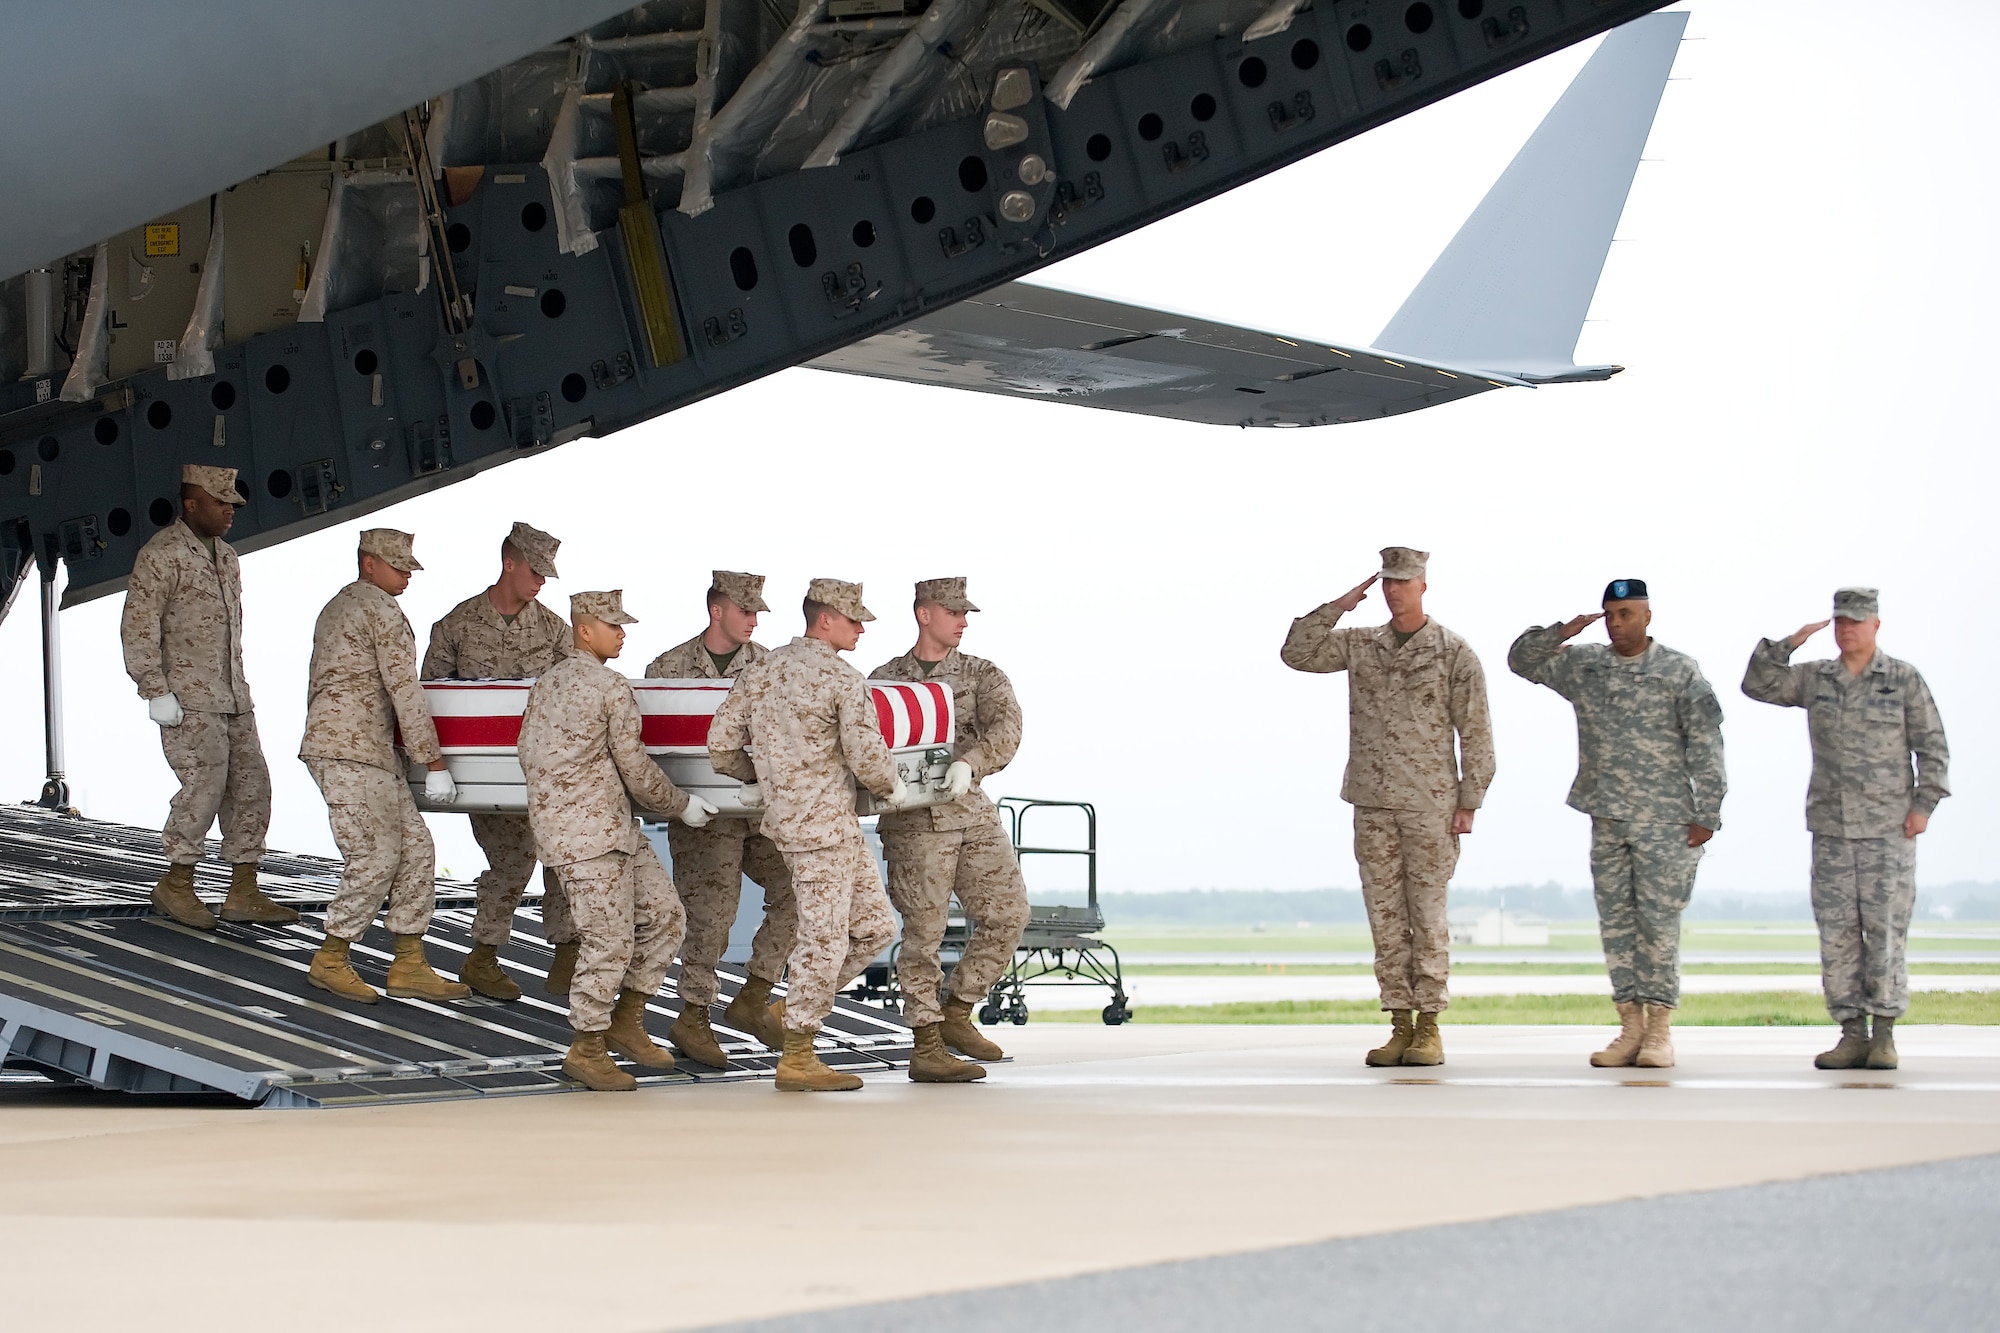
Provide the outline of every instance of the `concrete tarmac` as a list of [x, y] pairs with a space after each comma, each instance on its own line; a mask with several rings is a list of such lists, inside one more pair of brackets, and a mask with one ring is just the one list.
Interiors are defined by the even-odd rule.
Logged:
[[[112, 1327], [208, 1328], [259, 1311], [303, 1333], [354, 1327], [637, 1331], [705, 1326], [1095, 1274], [1612, 1203], [2000, 1153], [2000, 1028], [1911, 1028], [1899, 1034], [1904, 1068], [1893, 1072], [1819, 1073], [1809, 1059], [1830, 1037], [1821, 1029], [1686, 1029], [1675, 1070], [1590, 1070], [1582, 1057], [1609, 1033], [1585, 1028], [1446, 1027], [1449, 1064], [1435, 1069], [1366, 1070], [1359, 1057], [1382, 1033], [1375, 1027], [1121, 1027], [1053, 1024], [995, 1031], [1018, 1055], [981, 1085], [938, 1087], [879, 1077], [858, 1095], [779, 1094], [765, 1083], [327, 1111], [268, 1112], [15, 1085], [0, 1087], [0, 1243], [11, 1279], [0, 1305], [12, 1326]], [[1796, 1264], [1773, 1280], [1804, 1282]]]

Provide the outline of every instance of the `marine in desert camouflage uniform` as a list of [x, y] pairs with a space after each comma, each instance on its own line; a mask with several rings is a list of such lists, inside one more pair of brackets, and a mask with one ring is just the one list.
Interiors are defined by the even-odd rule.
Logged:
[[[869, 679], [942, 682], [952, 689], [955, 705], [954, 759], [946, 774], [951, 801], [880, 817], [878, 824], [888, 870], [888, 893], [903, 922], [903, 942], [897, 957], [898, 980], [917, 1043], [909, 1074], [916, 1081], [968, 1081], [985, 1071], [952, 1058], [951, 1050], [980, 1061], [1001, 1059], [1005, 1052], [976, 1028], [970, 1014], [1010, 964], [1029, 917], [1026, 886], [1000, 814], [978, 784], [1013, 761], [1022, 737], [1022, 713], [1009, 679], [994, 663], [958, 650], [970, 613], [979, 610], [968, 598], [965, 577], [926, 580], [915, 584], [916, 646], [873, 671]], [[968, 915], [971, 932], [945, 995], [939, 953], [954, 896]]]
[[[668, 834], [674, 874], [688, 921], [677, 988], [683, 1006], [667, 1036], [676, 1050], [700, 1063], [726, 1069], [728, 1060], [714, 1033], [709, 1012], [719, 993], [716, 969], [726, 949], [746, 875], [764, 891], [764, 917], [752, 941], [747, 979], [725, 1011], [724, 1020], [775, 1050], [782, 1050], [782, 1030], [770, 1016], [770, 988], [779, 981], [796, 938], [797, 914], [789, 871], [778, 848], [759, 831], [760, 818], [719, 817], [701, 828], [670, 824]], [[760, 613], [768, 611], [761, 575], [716, 569], [706, 599], [709, 626], [691, 639], [658, 655], [645, 669], [646, 678], [733, 680], [768, 653], [752, 639]]]
[[414, 559], [412, 535], [387, 528], [362, 531], [357, 554], [358, 577], [330, 600], [315, 624], [305, 732], [299, 754], [326, 799], [334, 839], [345, 863], [338, 891], [328, 906], [325, 938], [307, 973], [311, 985], [350, 1000], [371, 1004], [380, 997], [352, 968], [349, 945], [361, 938], [386, 900], [395, 953], [384, 986], [393, 998], [462, 999], [470, 988], [436, 975], [425, 958], [422, 941], [435, 905], [434, 843], [409, 791], [405, 765], [394, 744], [398, 728], [410, 763], [427, 766], [426, 796], [447, 805], [456, 795], [419, 682], [413, 629], [395, 602], [421, 564]]
[[776, 1070], [781, 1090], [851, 1090], [861, 1087], [860, 1077], [826, 1068], [814, 1051], [814, 1038], [838, 994], [895, 938], [894, 916], [856, 815], [856, 780], [895, 809], [906, 801], [893, 759], [881, 734], [864, 678], [837, 654], [852, 650], [872, 615], [862, 602], [862, 585], [824, 578], [812, 580], [803, 607], [807, 633], [770, 653], [739, 678], [709, 727], [709, 754], [717, 773], [756, 785], [765, 809], [762, 828], [783, 854], [791, 873], [799, 917], [797, 940], [788, 960], [788, 997], [771, 1007], [783, 1028], [783, 1052]]
[[714, 813], [714, 807], [677, 789], [643, 749], [640, 711], [629, 680], [605, 664], [622, 652], [626, 625], [637, 622], [622, 607], [622, 591], [578, 593], [570, 600], [576, 652], [542, 674], [529, 694], [517, 747], [527, 784], [528, 814], [541, 855], [562, 879], [579, 937], [579, 954], [569, 993], [573, 1039], [562, 1068], [594, 1091], [632, 1090], [637, 1082], [609, 1058], [612, 1050], [649, 1069], [671, 1070], [674, 1058], [649, 1037], [642, 1022], [647, 1004], [659, 990], [684, 932], [684, 914], [672, 881], [640, 828], [638, 809], [700, 825]]
[[[1807, 709], [1813, 761], [1806, 811], [1812, 838], [1811, 894], [1820, 936], [1824, 991], [1829, 1012], [1843, 1030], [1838, 1044], [1815, 1058], [1819, 1068], [1897, 1068], [1892, 1027], [1908, 1006], [1907, 933], [1915, 898], [1915, 843], [1949, 790], [1947, 745], [1942, 720], [1925, 680], [1913, 666], [1876, 650], [1880, 596], [1874, 588], [1843, 588], [1835, 592], [1832, 620], [1808, 624], [1787, 638], [1762, 640], [1750, 660], [1741, 688], [1752, 700]], [[1840, 657], [1792, 665], [1791, 654], [1831, 622]]]
[[[1580, 764], [1567, 804], [1592, 816], [1591, 864], [1601, 935], [1621, 1030], [1610, 1046], [1590, 1057], [1593, 1065], [1667, 1067], [1674, 1063], [1670, 1024], [1679, 993], [1680, 917], [1690, 898], [1703, 847], [1718, 829], [1726, 785], [1720, 704], [1694, 660], [1651, 639], [1649, 591], [1644, 581], [1620, 579], [1606, 586], [1602, 611], [1522, 633], [1509, 650], [1509, 666], [1516, 674], [1561, 693], [1576, 709]], [[1601, 618], [1611, 643], [1572, 646], [1565, 642]]]
[[[1294, 621], [1279, 655], [1286, 665], [1305, 672], [1349, 672], [1350, 748], [1341, 796], [1354, 806], [1355, 852], [1373, 938], [1381, 1006], [1393, 1016], [1390, 1040], [1365, 1056], [1368, 1065], [1437, 1065], [1445, 1059], [1436, 1016], [1449, 1005], [1448, 883], [1459, 856], [1459, 837], [1470, 832], [1496, 768], [1483, 666], [1467, 642], [1423, 611], [1429, 552], [1389, 546], [1378, 575]], [[1382, 626], [1340, 628], [1337, 621], [1355, 608], [1379, 578], [1392, 617]]]
[[271, 785], [243, 665], [241, 573], [237, 553], [222, 539], [233, 523], [235, 507], [247, 502], [235, 488], [236, 469], [188, 464], [181, 470], [182, 517], [153, 536], [135, 557], [120, 625], [125, 666], [160, 730], [164, 756], [181, 784], [161, 833], [169, 868], [152, 892], [154, 907], [185, 926], [212, 931], [217, 918], [194, 893], [194, 869], [204, 854], [207, 831], [220, 817], [222, 858], [232, 866], [231, 884], [220, 914], [225, 921], [279, 924], [298, 920], [298, 912], [271, 901], [258, 886], [257, 873], [271, 816]]
[[[501, 574], [492, 586], [459, 604], [433, 626], [422, 669], [423, 679], [514, 680], [535, 678], [573, 651], [569, 624], [535, 598], [547, 579], [557, 577], [555, 562], [560, 540], [518, 520], [501, 544]], [[520, 998], [521, 988], [500, 966], [497, 950], [511, 938], [512, 920], [538, 860], [528, 819], [521, 814], [469, 813], [471, 829], [489, 864], [476, 880], [476, 910], [471, 932], [474, 943], [459, 978], [480, 993], [506, 1002]], [[542, 907], [546, 938], [556, 952], [544, 989], [549, 994], [565, 994], [576, 957], [576, 934], [557, 875], [545, 868]]]

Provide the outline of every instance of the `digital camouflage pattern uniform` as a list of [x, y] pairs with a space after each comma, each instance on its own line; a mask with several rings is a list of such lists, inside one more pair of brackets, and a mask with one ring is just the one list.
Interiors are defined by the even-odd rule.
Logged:
[[[530, 600], [510, 626], [483, 591], [459, 604], [433, 626], [423, 665], [423, 679], [511, 680], [535, 678], [574, 652], [569, 623], [538, 601]], [[538, 859], [526, 815], [473, 812], [468, 815], [472, 832], [489, 865], [476, 880], [477, 906], [471, 934], [476, 943], [497, 947], [509, 942], [512, 920]], [[557, 876], [545, 867], [542, 909], [546, 937], [552, 945], [578, 938]]]
[[1456, 809], [1479, 809], [1497, 768], [1482, 664], [1464, 640], [1432, 617], [1399, 647], [1390, 625], [1338, 628], [1341, 611], [1330, 602], [1295, 620], [1280, 652], [1284, 664], [1302, 672], [1349, 672], [1350, 755], [1340, 796], [1354, 805], [1355, 851], [1373, 938], [1382, 1009], [1439, 1012], [1449, 1005], [1448, 884], [1458, 859], [1459, 841], [1451, 826]]
[[420, 686], [413, 630], [391, 594], [359, 578], [339, 591], [321, 612], [314, 629], [306, 728], [299, 754], [326, 799], [334, 839], [344, 861], [340, 886], [327, 910], [327, 933], [350, 942], [359, 940], [387, 898], [387, 927], [397, 935], [422, 935], [427, 928], [435, 904], [434, 843], [410, 793], [405, 766], [391, 742], [398, 727], [410, 762], [423, 765], [442, 758], [434, 725]]
[[271, 817], [272, 789], [243, 666], [241, 574], [237, 552], [219, 537], [212, 553], [182, 518], [151, 537], [135, 558], [120, 624], [125, 667], [146, 700], [174, 693], [184, 712], [180, 725], [160, 728], [164, 756], [181, 784], [162, 830], [162, 847], [170, 863], [187, 866], [201, 861], [208, 829], [220, 816], [222, 858], [234, 866], [259, 862]]
[[973, 926], [965, 949], [951, 975], [950, 995], [976, 1006], [1009, 966], [1029, 917], [1026, 885], [998, 810], [978, 784], [1013, 761], [1022, 739], [1023, 715], [1008, 677], [990, 661], [952, 649], [928, 671], [913, 650], [875, 669], [869, 679], [942, 682], [952, 688], [956, 720], [954, 757], [971, 766], [974, 785], [963, 798], [921, 809], [883, 814], [877, 822], [888, 870], [888, 895], [902, 917], [903, 941], [896, 961], [906, 1020], [917, 1026], [942, 1022], [943, 971], [938, 957], [954, 895]]
[[[771, 983], [779, 982], [796, 939], [797, 909], [788, 868], [776, 845], [759, 831], [760, 819], [717, 816], [701, 829], [674, 823], [667, 828], [673, 868], [688, 922], [677, 991], [690, 1005], [714, 1005], [719, 993], [716, 968], [727, 947], [745, 875], [764, 890], [764, 918], [753, 940], [748, 973]], [[756, 642], [745, 643], [731, 658], [726, 674], [719, 671], [699, 635], [657, 656], [646, 668], [645, 677], [663, 679], [736, 679], [769, 652]]]
[[1726, 785], [1720, 704], [1693, 658], [1654, 642], [1635, 659], [1621, 659], [1608, 644], [1564, 644], [1556, 626], [1530, 628], [1513, 643], [1507, 660], [1514, 673], [1554, 690], [1573, 704], [1579, 732], [1579, 770], [1566, 803], [1592, 816], [1591, 866], [1603, 945], [1615, 1002], [1675, 1007], [1678, 1001], [1680, 916], [1690, 899], [1702, 848], [1687, 845], [1689, 824], [1717, 831]]
[[[803, 636], [772, 652], [738, 678], [710, 726], [709, 749], [712, 765], [721, 775], [760, 784], [765, 803], [762, 830], [781, 851], [790, 870], [798, 914], [797, 939], [789, 958], [784, 1027], [793, 1032], [816, 1032], [841, 991], [895, 938], [895, 922], [873, 858], [862, 837], [855, 806], [855, 780], [885, 799], [900, 789], [894, 762], [881, 733], [863, 677], [826, 642]], [[852, 605], [862, 611], [857, 590]]]
[[1807, 710], [1813, 762], [1805, 812], [1812, 837], [1811, 893], [1821, 944], [1824, 994], [1831, 1017], [1842, 1022], [1869, 1014], [1899, 1018], [1908, 1007], [1907, 933], [1915, 897], [1915, 839], [1904, 837], [1903, 820], [1912, 811], [1928, 817], [1949, 793], [1947, 744], [1941, 717], [1923, 678], [1913, 666], [1878, 651], [1859, 676], [1850, 675], [1838, 658], [1790, 665], [1793, 647], [1788, 637], [1762, 640], [1751, 657], [1741, 688], [1753, 700]]
[[582, 1033], [606, 1030], [621, 987], [649, 996], [658, 993], [684, 933], [685, 919], [673, 882], [642, 832], [635, 809], [670, 818], [681, 814], [690, 802], [645, 752], [641, 738], [641, 715], [629, 681], [593, 656], [582, 652], [555, 664], [536, 681], [525, 709], [518, 750], [527, 785], [530, 820], [542, 858], [561, 876], [579, 938], [578, 957], [569, 995], [571, 1027]]

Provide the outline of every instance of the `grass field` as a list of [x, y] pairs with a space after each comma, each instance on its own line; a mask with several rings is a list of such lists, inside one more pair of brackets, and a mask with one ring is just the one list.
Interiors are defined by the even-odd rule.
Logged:
[[[1170, 1024], [1382, 1024], [1385, 1019], [1376, 1001], [1313, 1000], [1190, 1006], [1136, 1006], [1132, 1022]], [[1820, 997], [1810, 993], [1764, 992], [1684, 995], [1674, 1021], [1679, 1026], [1832, 1026]], [[1444, 1024], [1615, 1025], [1618, 1021], [1611, 1001], [1606, 997], [1570, 995], [1470, 997], [1454, 1000], [1445, 1016]], [[1913, 992], [1904, 1023], [2000, 1025], [2000, 994], [1980, 992]], [[1035, 1022], [1102, 1022], [1096, 1010], [1036, 1010]]]
[[[1262, 954], [1368, 951], [1372, 945], [1365, 925], [1290, 927], [1112, 927], [1103, 937], [1121, 952], [1162, 953], [1226, 953], [1252, 951]], [[1818, 939], [1810, 923], [1689, 922], [1683, 933], [1682, 948], [1693, 951], [1815, 952]], [[1913, 926], [1907, 949], [1912, 956], [1930, 951], [1991, 952], [2000, 963], [2000, 928], [1988, 923], [1959, 926], [1942, 922], [1919, 922]], [[1552, 922], [1549, 950], [1596, 950], [1600, 944], [1595, 922]], [[1485, 950], [1455, 945], [1453, 955], [1472, 960]], [[1518, 947], [1489, 952], [1520, 953]]]
[[[1363, 963], [1346, 964], [1280, 963], [1231, 964], [1173, 963], [1128, 964], [1122, 969], [1126, 976], [1356, 976], [1373, 974], [1372, 965]], [[1602, 975], [1604, 965], [1594, 962], [1486, 963], [1454, 960], [1451, 970], [1453, 976], [1507, 976]], [[1683, 975], [1819, 975], [1817, 963], [1709, 963], [1682, 963]], [[1972, 963], [1911, 963], [1909, 969], [1912, 974], [1986, 975], [2000, 973], [2000, 961]]]

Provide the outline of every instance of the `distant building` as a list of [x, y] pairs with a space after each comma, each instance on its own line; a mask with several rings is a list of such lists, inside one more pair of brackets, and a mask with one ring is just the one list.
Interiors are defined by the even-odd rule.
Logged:
[[1449, 912], [1451, 944], [1480, 947], [1547, 947], [1550, 937], [1549, 922], [1543, 917], [1496, 908], [1464, 908]]

